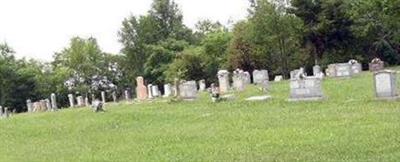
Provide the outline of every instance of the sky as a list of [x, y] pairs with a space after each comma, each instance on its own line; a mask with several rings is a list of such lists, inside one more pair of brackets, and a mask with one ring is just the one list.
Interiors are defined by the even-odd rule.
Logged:
[[[77, 36], [87, 38], [92, 36], [96, 38], [100, 46], [104, 52], [115, 53], [120, 53], [121, 45], [118, 41], [118, 31], [124, 18], [130, 15], [145, 15], [150, 8], [152, 0], [1, 0], [0, 11], [0, 43], [5, 42], [15, 50], [17, 58], [27, 57], [37, 59], [43, 61], [49, 61], [53, 60], [53, 54], [68, 46], [69, 41], [72, 37]], [[235, 22], [245, 18], [247, 14], [248, 0], [174, 0], [179, 4], [184, 16], [184, 23], [191, 28], [200, 20], [209, 19], [215, 21], [219, 21], [228, 26], [230, 21]]]

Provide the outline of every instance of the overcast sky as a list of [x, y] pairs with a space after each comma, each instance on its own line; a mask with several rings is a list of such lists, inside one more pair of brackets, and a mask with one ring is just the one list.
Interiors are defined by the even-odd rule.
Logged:
[[[116, 53], [120, 52], [121, 46], [118, 42], [117, 32], [121, 26], [122, 20], [131, 14], [136, 15], [143, 15], [149, 10], [152, 0], [1, 0], [0, 7], [0, 42], [7, 42], [16, 52], [18, 58], [25, 57], [38, 59], [44, 61], [50, 61], [54, 52], [59, 51], [68, 45], [69, 39], [74, 36], [88, 37], [92, 36], [96, 38], [103, 51], [107, 52]], [[227, 24], [229, 20], [236, 21], [245, 18], [247, 14], [248, 0], [176, 0], [183, 12], [184, 16], [184, 23], [192, 28], [198, 20], [209, 19]]]

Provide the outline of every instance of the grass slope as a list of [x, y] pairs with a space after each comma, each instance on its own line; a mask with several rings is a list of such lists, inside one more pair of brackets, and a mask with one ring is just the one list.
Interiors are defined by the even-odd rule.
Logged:
[[256, 94], [262, 94], [254, 87], [250, 87], [246, 92], [239, 94], [236, 101], [214, 104], [210, 102], [207, 94], [203, 94], [199, 101], [192, 102], [170, 103], [162, 102], [131, 104], [108, 105], [106, 113], [94, 113], [88, 109], [66, 109], [55, 113], [21, 114], [5, 120], [0, 120], [0, 161], [158, 161], [395, 161], [400, 159], [400, 111], [399, 102], [374, 101], [372, 73], [364, 73], [351, 79], [329, 79], [324, 82], [324, 91], [328, 99], [320, 102], [309, 102], [291, 103], [287, 102], [289, 91], [288, 82], [272, 83], [271, 95], [275, 98], [266, 102], [244, 102], [243, 98]]

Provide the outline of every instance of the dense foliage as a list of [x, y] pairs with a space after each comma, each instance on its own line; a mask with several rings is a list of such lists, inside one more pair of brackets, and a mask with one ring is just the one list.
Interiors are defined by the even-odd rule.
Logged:
[[219, 69], [233, 70], [239, 68], [251, 72], [256, 69], [266, 69], [270, 71], [270, 75], [283, 75], [288, 78], [290, 71], [301, 66], [309, 69], [317, 63], [323, 67], [330, 63], [347, 61], [351, 59], [357, 59], [365, 65], [373, 58], [378, 57], [385, 61], [388, 65], [400, 65], [400, 0], [353, 0], [349, 1], [337, 0], [291, 0], [289, 5], [276, 0], [250, 0], [249, 13], [246, 19], [236, 23], [231, 27], [227, 27], [218, 22], [207, 20], [200, 21], [195, 25], [195, 29], [191, 29], [183, 24], [183, 15], [178, 5], [172, 0], [153, 0], [153, 4], [147, 14], [139, 16], [131, 15], [124, 20], [118, 33], [119, 41], [123, 47], [120, 54], [110, 54], [102, 52], [95, 38], [72, 38], [70, 44], [54, 55], [54, 61], [46, 63], [33, 60], [19, 59], [14, 58], [14, 50], [5, 43], [0, 45], [0, 105], [21, 112], [26, 110], [25, 103], [27, 99], [37, 100], [47, 98], [54, 92], [58, 95], [60, 106], [66, 106], [68, 94], [88, 96], [94, 95], [98, 97], [100, 91], [115, 92], [121, 96], [124, 89], [134, 91], [136, 76], [144, 76], [147, 83], [160, 85], [178, 78], [189, 80], [197, 80], [206, 79], [208, 84], [216, 82], [216, 75]]

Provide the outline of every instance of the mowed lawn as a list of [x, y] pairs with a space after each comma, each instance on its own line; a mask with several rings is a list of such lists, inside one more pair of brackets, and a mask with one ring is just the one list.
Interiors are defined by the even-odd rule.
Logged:
[[374, 100], [373, 79], [371, 73], [366, 72], [351, 79], [328, 79], [324, 81], [324, 90], [327, 100], [318, 102], [286, 102], [289, 95], [289, 82], [272, 83], [271, 90], [272, 100], [264, 102], [247, 102], [243, 99], [250, 96], [263, 94], [255, 87], [249, 87], [247, 91], [236, 95], [236, 100], [213, 104], [206, 93], [201, 94], [200, 99], [194, 102], [173, 103], [161, 100], [150, 103], [143, 103], [107, 105], [107, 113], [93, 113], [89, 108], [75, 109], [66, 109], [56, 112], [16, 115], [9, 119], [0, 120], [0, 161], [27, 161], [31, 162], [56, 161], [398, 161], [400, 157], [400, 101], [378, 101]]

